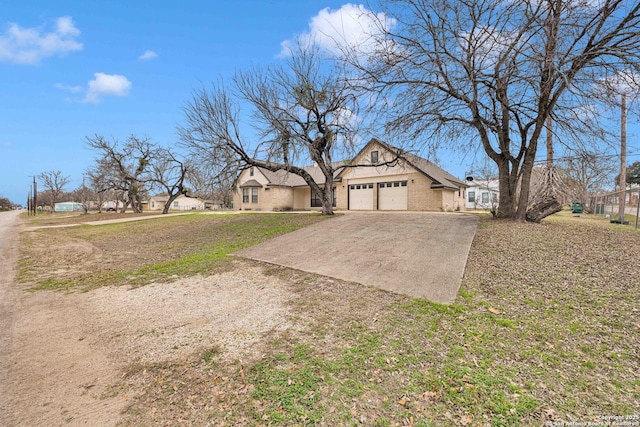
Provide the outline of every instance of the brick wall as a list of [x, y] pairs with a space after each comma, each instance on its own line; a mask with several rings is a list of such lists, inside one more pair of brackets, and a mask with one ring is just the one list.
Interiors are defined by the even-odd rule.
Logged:
[[413, 211], [438, 211], [442, 209], [442, 191], [438, 189], [431, 189], [432, 181], [421, 173], [416, 172], [410, 175], [408, 185], [408, 210]]

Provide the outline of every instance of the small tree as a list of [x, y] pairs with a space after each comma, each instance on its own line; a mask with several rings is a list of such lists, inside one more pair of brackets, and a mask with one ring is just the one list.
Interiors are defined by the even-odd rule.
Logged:
[[158, 148], [150, 164], [147, 181], [153, 185], [162, 188], [168, 197], [163, 209], [162, 213], [167, 214], [174, 200], [181, 195], [188, 196], [188, 190], [185, 185], [185, 181], [192, 169], [190, 161], [179, 159], [174, 152], [166, 148]]
[[640, 184], [640, 161], [637, 161], [633, 163], [627, 168], [627, 177], [626, 182], [632, 184], [636, 184], [636, 185]]
[[53, 171], [45, 172], [38, 175], [38, 177], [44, 189], [44, 192], [48, 193], [50, 206], [55, 211], [55, 204], [60, 201], [61, 197], [64, 193], [64, 188], [69, 182], [69, 177], [63, 176], [61, 171]]
[[100, 177], [99, 182], [103, 187], [101, 191], [111, 189], [126, 195], [123, 205], [122, 212], [126, 211], [127, 205], [131, 205], [133, 211], [137, 213], [142, 211], [142, 195], [146, 193], [145, 186], [146, 182], [145, 178], [151, 162], [157, 154], [157, 147], [147, 138], [139, 138], [132, 135], [122, 144], [117, 141], [110, 142], [100, 135], [96, 135], [92, 137], [86, 137], [86, 143], [88, 147], [97, 151], [99, 156], [96, 160], [96, 165], [92, 169], [95, 178]]
[[[351, 152], [356, 129], [357, 100], [344, 76], [321, 61], [317, 52], [299, 45], [286, 60], [284, 65], [238, 73], [235, 77], [233, 88], [229, 89], [221, 84], [214, 85], [211, 90], [201, 89], [195, 92], [192, 99], [185, 107], [186, 123], [179, 128], [182, 144], [200, 158], [209, 156], [212, 169], [217, 171], [216, 176], [235, 176], [239, 171], [251, 165], [273, 171], [284, 170], [302, 177], [312, 190], [322, 196], [322, 214], [333, 214], [333, 196], [332, 187], [335, 170], [334, 157], [337, 153]], [[259, 129], [261, 141], [256, 144], [249, 143], [240, 135], [241, 120], [240, 109], [235, 98], [248, 103], [252, 110], [253, 123]], [[324, 175], [324, 185], [316, 183], [312, 176], [303, 168], [304, 161], [316, 163]]]
[[615, 158], [605, 153], [589, 151], [577, 151], [565, 159], [559, 160], [559, 169], [568, 177], [565, 193], [570, 200], [575, 200], [584, 202], [590, 199], [591, 196], [611, 182], [616, 170]]

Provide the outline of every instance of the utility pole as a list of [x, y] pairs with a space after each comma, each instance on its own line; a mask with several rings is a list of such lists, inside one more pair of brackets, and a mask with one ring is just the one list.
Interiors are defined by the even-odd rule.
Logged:
[[627, 95], [623, 92], [621, 96], [621, 146], [619, 183], [622, 194], [619, 205], [619, 212], [620, 224], [624, 224], [624, 215], [626, 200], [626, 163], [627, 127]]
[[36, 216], [37, 214], [37, 187], [36, 176], [33, 176], [33, 195], [32, 199], [33, 215]]

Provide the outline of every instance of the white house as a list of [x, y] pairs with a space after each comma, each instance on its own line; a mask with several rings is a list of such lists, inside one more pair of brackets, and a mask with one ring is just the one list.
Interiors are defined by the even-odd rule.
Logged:
[[488, 180], [474, 180], [467, 183], [469, 187], [467, 190], [466, 205], [466, 209], [489, 209], [489, 210], [497, 208], [499, 197], [499, 181], [496, 179], [490, 179]]
[[[183, 195], [179, 195], [171, 204], [170, 210], [205, 210], [205, 201], [201, 199], [193, 197], [187, 197]], [[164, 206], [168, 199], [168, 196], [154, 196], [149, 198], [147, 205], [147, 210], [153, 211], [154, 210], [163, 210]]]

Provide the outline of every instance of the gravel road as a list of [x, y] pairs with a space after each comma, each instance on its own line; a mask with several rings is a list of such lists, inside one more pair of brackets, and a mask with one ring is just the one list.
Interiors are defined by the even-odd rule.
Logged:
[[18, 217], [20, 211], [0, 213], [0, 425], [12, 425], [8, 408], [8, 360], [12, 345], [12, 331], [20, 293], [14, 284], [15, 274], [15, 267], [17, 259], [17, 239], [20, 225]]

